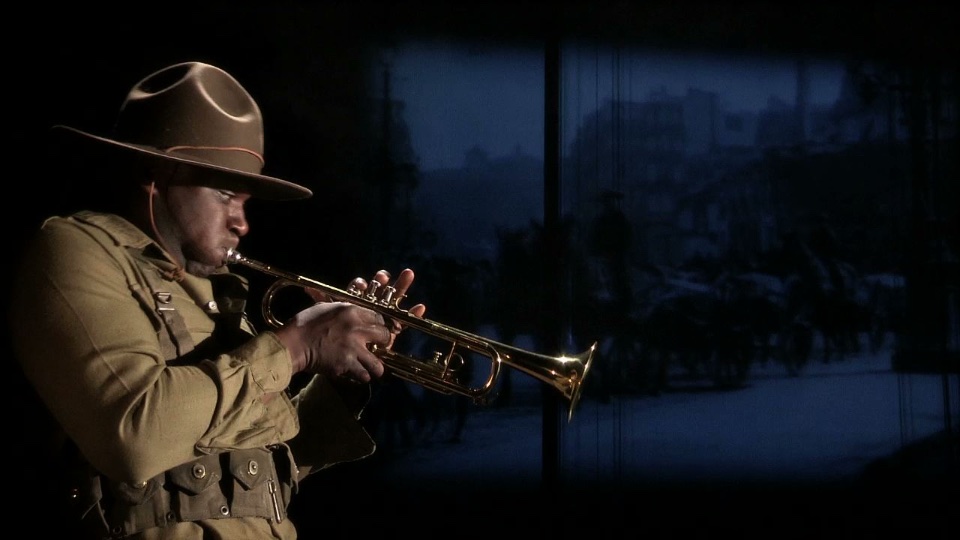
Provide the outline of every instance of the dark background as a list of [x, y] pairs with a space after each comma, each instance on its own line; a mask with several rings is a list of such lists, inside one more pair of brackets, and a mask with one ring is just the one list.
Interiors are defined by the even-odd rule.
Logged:
[[[74, 184], [73, 178], [51, 175], [46, 136], [49, 126], [59, 123], [106, 134], [126, 91], [143, 76], [170, 63], [195, 59], [220, 65], [240, 80], [259, 102], [266, 121], [266, 173], [310, 185], [316, 197], [281, 209], [254, 206], [251, 217], [263, 232], [248, 244], [256, 253], [270, 253], [271, 262], [304, 268], [306, 261], [323, 256], [315, 232], [349, 230], [350, 234], [323, 235], [323, 253], [337, 253], [337, 260], [326, 260], [318, 278], [332, 277], [336, 283], [367, 269], [369, 254], [356, 249], [356, 240], [373, 233], [374, 223], [353, 219], [363, 198], [348, 181], [360, 175], [371, 150], [366, 128], [369, 118], [367, 77], [374, 47], [413, 37], [455, 37], [502, 43], [532, 44], [551, 38], [735, 52], [800, 53], [865, 57], [906, 65], [938, 64], [957, 58], [956, 24], [946, 3], [936, 2], [648, 2], [389, 2], [269, 3], [237, 2], [122, 4], [106, 8], [79, 3], [60, 7], [37, 2], [6, 13], [6, 91], [13, 144], [8, 150], [7, 192], [4, 198], [11, 261], [15, 260], [26, 236], [52, 208], [68, 208], [87, 186]], [[637, 512], [690, 511], [704, 518], [700, 533], [743, 533], [744, 525], [731, 521], [725, 505], [744, 502], [698, 493], [643, 494], [617, 499], [588, 494], [482, 492], [420, 499], [364, 476], [347, 466], [324, 485], [308, 483], [302, 501], [293, 510], [306, 538], [323, 537], [325, 519], [339, 516], [333, 535], [394, 530], [471, 537], [504, 534], [512, 525], [538, 535], [572, 535], [574, 531], [626, 527], [625, 533], [638, 537]], [[21, 474], [11, 482], [19, 519], [45, 520], [45, 506], [31, 471], [47, 467], [42, 458], [22, 450], [16, 436], [28, 432], [33, 418], [19, 418], [13, 429], [14, 465]], [[802, 500], [756, 508], [769, 510], [778, 530], [831, 532], [831, 523], [812, 518]], [[943, 518], [933, 511], [917, 513], [926, 523]], [[13, 412], [26, 389], [15, 387]], [[844, 503], [844, 493], [825, 504]], [[867, 514], [862, 533], [872, 532]]]
[[[139, 79], [158, 68], [178, 61], [199, 60], [218, 64], [239, 79], [257, 99], [265, 116], [267, 173], [307, 184], [319, 194], [304, 204], [283, 208], [294, 225], [277, 227], [283, 237], [299, 223], [317, 231], [341, 216], [335, 211], [359, 202], [345, 187], [358, 174], [370, 150], [365, 130], [370, 111], [367, 82], [372, 48], [411, 38], [450, 37], [508, 44], [538, 44], [548, 37], [712, 51], [846, 55], [917, 65], [957, 57], [955, 27], [943, 2], [651, 2], [395, 2], [202, 2], [110, 9], [89, 4], [74, 4], [54, 9], [43, 4], [26, 5], [19, 14], [8, 13], [7, 58], [14, 146], [10, 153], [17, 179], [15, 225], [29, 224], [50, 207], [50, 198], [70, 201], [71, 179], [33, 181], [44, 163], [44, 137], [49, 126], [58, 122], [106, 134], [128, 89]], [[331, 209], [330, 198], [341, 203]]]

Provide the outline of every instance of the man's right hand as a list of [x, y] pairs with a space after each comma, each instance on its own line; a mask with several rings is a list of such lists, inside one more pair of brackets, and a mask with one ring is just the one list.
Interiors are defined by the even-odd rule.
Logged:
[[393, 339], [392, 326], [386, 324], [382, 315], [364, 307], [345, 302], [321, 302], [299, 312], [283, 326], [275, 331], [281, 341], [291, 353], [294, 373], [304, 371], [317, 374], [323, 374], [334, 379], [344, 379], [365, 383], [382, 376], [384, 372], [384, 363], [368, 348], [372, 343], [380, 347], [388, 347]]

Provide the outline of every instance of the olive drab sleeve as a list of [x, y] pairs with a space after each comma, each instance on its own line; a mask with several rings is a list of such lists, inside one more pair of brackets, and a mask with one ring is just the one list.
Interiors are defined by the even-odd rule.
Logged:
[[[230, 352], [204, 357], [203, 353], [214, 332], [212, 289], [203, 279], [189, 284], [190, 292], [178, 283], [168, 282], [171, 304], [179, 311], [196, 346], [196, 353], [180, 359], [166, 359], [157, 333], [165, 330], [156, 315], [146, 311], [128, 284], [132, 251], [148, 254], [153, 242], [130, 224], [114, 216], [85, 215], [78, 219], [53, 218], [47, 221], [27, 249], [12, 297], [14, 348], [25, 373], [55, 418], [94, 468], [119, 481], [140, 482], [207, 453], [275, 444], [292, 438], [299, 429], [295, 408], [282, 392], [291, 382], [290, 356], [271, 332], [259, 335]], [[263, 395], [278, 392], [281, 397], [264, 404]], [[133, 269], [142, 272], [159, 271], [149, 267]]]

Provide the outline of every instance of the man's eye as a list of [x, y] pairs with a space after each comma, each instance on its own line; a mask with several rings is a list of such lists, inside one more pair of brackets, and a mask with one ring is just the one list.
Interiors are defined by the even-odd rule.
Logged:
[[236, 196], [236, 194], [230, 191], [222, 190], [218, 190], [218, 192], [220, 196], [224, 201], [228, 201], [232, 199]]

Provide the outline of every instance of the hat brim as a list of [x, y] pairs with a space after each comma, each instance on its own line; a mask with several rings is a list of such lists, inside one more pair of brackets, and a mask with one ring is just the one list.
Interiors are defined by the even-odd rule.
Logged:
[[293, 200], [309, 198], [313, 194], [311, 190], [301, 185], [277, 178], [224, 167], [199, 160], [167, 153], [157, 148], [118, 141], [96, 135], [64, 125], [54, 125], [51, 132], [64, 136], [63, 142], [69, 144], [74, 141], [84, 141], [97, 143], [109, 148], [135, 152], [143, 155], [199, 167], [214, 173], [210, 178], [211, 185], [247, 193], [256, 198], [268, 200]]

